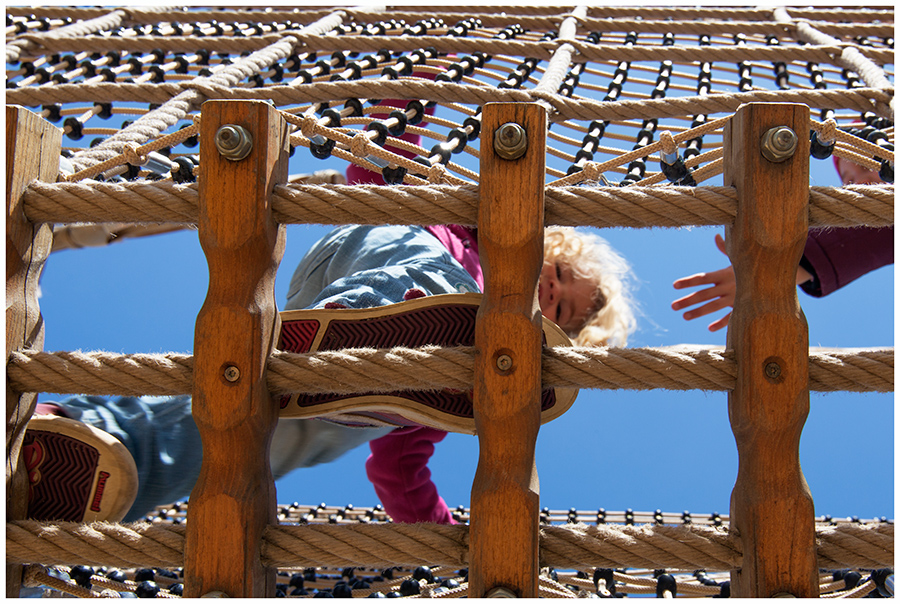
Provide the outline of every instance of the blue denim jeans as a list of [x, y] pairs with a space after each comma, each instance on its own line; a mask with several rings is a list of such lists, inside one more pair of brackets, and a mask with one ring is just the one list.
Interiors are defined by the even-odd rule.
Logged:
[[[480, 291], [474, 280], [437, 239], [421, 227], [397, 226], [344, 226], [334, 230], [314, 245], [300, 262], [291, 280], [285, 309], [321, 308], [332, 302], [351, 308], [375, 307], [402, 301], [407, 291], [416, 288], [427, 295]], [[112, 399], [79, 396], [57, 402], [70, 417], [104, 430], [123, 442], [134, 458], [139, 473], [139, 488], [135, 502], [124, 520], [134, 522], [157, 507], [188, 497], [196, 481], [201, 463], [201, 440], [191, 414], [190, 397], [121, 397]], [[285, 419], [279, 422], [273, 436], [270, 457], [273, 474], [277, 480], [295, 469], [332, 461], [353, 448], [390, 432], [392, 428], [352, 428], [318, 420]]]

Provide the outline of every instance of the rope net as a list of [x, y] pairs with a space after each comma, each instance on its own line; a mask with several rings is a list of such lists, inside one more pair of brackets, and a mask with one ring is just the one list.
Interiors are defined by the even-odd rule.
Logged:
[[[57, 242], [108, 241], [193, 226], [197, 221], [200, 105], [210, 99], [268, 99], [290, 124], [291, 167], [321, 159], [323, 170], [294, 174], [272, 193], [276, 219], [281, 223], [474, 224], [478, 199], [481, 106], [492, 101], [543, 103], [550, 117], [546, 158], [546, 223], [641, 228], [732, 224], [737, 208], [733, 188], [721, 186], [723, 126], [742, 103], [781, 101], [809, 104], [812, 161], [847, 158], [893, 183], [893, 10], [886, 8], [832, 8], [448, 7], [403, 6], [380, 11], [363, 8], [269, 9], [8, 7], [6, 15], [7, 103], [28, 107], [64, 130], [62, 173], [57, 183], [33, 182], [23, 194], [28, 220], [55, 224]], [[730, 389], [735, 371], [727, 350], [571, 349], [544, 354], [544, 382], [587, 388]], [[192, 359], [188, 356], [18, 352], [9, 356], [8, 380], [17, 391], [112, 394], [172, 394], [190, 391]], [[283, 393], [300, 381], [313, 388], [351, 392], [381, 364], [418, 377], [418, 363], [441, 363], [441, 383], [427, 387], [458, 387], [471, 381], [471, 351], [439, 350], [373, 353], [360, 364], [359, 351], [342, 351], [331, 356], [275, 354], [269, 360], [270, 390]], [[596, 593], [722, 595], [730, 566], [689, 572], [624, 570], [588, 565], [575, 572], [564, 562], [546, 566], [542, 595], [567, 598]], [[279, 572], [279, 584], [289, 596], [352, 585], [354, 597], [375, 591], [438, 597], [465, 595], [465, 576], [452, 564], [430, 569], [437, 583], [389, 563], [382, 572], [350, 564], [339, 574], [314, 564]], [[810, 188], [811, 226], [893, 225], [893, 184]], [[811, 352], [812, 388], [823, 390], [893, 391], [893, 349]], [[281, 507], [282, 525], [377, 524], [387, 520], [379, 510], [295, 506]], [[871, 569], [890, 565], [889, 557], [877, 564], [853, 563], [821, 579], [822, 595], [886, 593], [885, 578]], [[32, 565], [25, 581], [65, 590], [84, 576], [73, 568]], [[104, 590], [140, 590], [139, 569], [124, 565], [124, 582], [82, 578], [78, 595], [112, 595]], [[344, 185], [343, 174], [350, 163], [381, 173], [389, 187]], [[547, 526], [599, 523], [598, 513], [545, 512]], [[631, 524], [679, 524], [685, 519], [660, 513], [631, 515]], [[183, 503], [161, 511], [149, 526], [182, 524]], [[166, 598], [180, 579], [157, 571], [154, 580]], [[727, 528], [727, 517], [712, 516], [711, 529]], [[820, 528], [832, 527], [832, 519], [820, 518]]]

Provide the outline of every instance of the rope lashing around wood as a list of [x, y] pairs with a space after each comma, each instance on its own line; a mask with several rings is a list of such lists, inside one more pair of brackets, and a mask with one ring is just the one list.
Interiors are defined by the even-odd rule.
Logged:
[[[477, 185], [439, 185], [396, 187], [368, 185], [278, 185], [274, 188], [272, 202], [276, 221], [287, 224], [475, 224], [479, 197]], [[733, 187], [548, 187], [545, 192], [545, 225], [619, 226], [636, 228], [721, 225], [733, 223], [737, 204], [737, 194]], [[23, 193], [26, 216], [35, 223], [115, 222], [197, 224], [199, 195], [197, 184], [176, 184], [170, 181], [113, 183], [92, 181], [73, 183], [45, 183], [34, 180]], [[841, 187], [810, 187], [810, 226], [885, 226], [894, 224], [894, 185], [852, 185]]]
[[[270, 356], [267, 367], [268, 386], [273, 396], [295, 392], [348, 394], [364, 392], [388, 392], [401, 390], [470, 389], [474, 374], [474, 347], [424, 347], [416, 348], [368, 349], [362, 348], [299, 354], [276, 351]], [[638, 348], [554, 347], [543, 352], [542, 383], [548, 387], [645, 390], [651, 389], [724, 391], [733, 389], [737, 372], [732, 350], [708, 347]], [[103, 352], [29, 352], [11, 352], [7, 366], [8, 385], [15, 391], [129, 396], [191, 394], [194, 357], [184, 354], [118, 354]], [[894, 348], [877, 349], [810, 350], [810, 389], [814, 391], [893, 392]]]
[[[339, 525], [323, 524], [301, 525], [270, 525], [265, 529], [261, 551], [262, 564], [273, 567], [376, 567], [432, 565], [468, 566], [468, 525], [412, 524], [395, 523]], [[578, 525], [541, 527], [540, 565], [576, 569], [608, 567], [666, 568], [684, 570], [732, 570], [741, 567], [741, 543], [724, 529], [692, 525], [668, 526]], [[185, 525], [140, 522], [126, 525], [102, 522], [89, 524], [16, 521], [6, 524], [7, 563], [78, 564], [130, 567], [182, 567]], [[894, 528], [892, 523], [817, 526], [818, 567], [827, 569], [888, 567], [893, 566]]]

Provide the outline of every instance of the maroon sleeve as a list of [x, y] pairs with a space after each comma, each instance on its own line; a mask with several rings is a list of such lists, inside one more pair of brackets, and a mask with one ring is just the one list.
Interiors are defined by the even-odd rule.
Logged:
[[805, 292], [816, 297], [825, 296], [841, 288], [865, 274], [883, 266], [893, 263], [893, 227], [858, 227], [860, 228], [811, 229], [800, 265], [813, 275], [813, 279], [800, 286]]
[[427, 464], [434, 451], [434, 444], [444, 439], [446, 432], [425, 427], [409, 427], [395, 430], [387, 435], [370, 441], [371, 454], [366, 462], [367, 475], [386, 511], [395, 521], [408, 523], [425, 522], [456, 524], [452, 517], [446, 504], [438, 493]]

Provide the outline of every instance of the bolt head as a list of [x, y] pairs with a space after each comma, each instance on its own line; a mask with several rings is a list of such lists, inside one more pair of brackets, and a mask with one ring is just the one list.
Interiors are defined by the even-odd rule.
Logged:
[[503, 371], [507, 371], [511, 368], [513, 363], [511, 358], [509, 355], [503, 354], [498, 357], [496, 363], [499, 370]]
[[793, 130], [785, 126], [780, 126], [769, 129], [764, 135], [761, 140], [761, 151], [765, 158], [774, 163], [784, 162], [795, 154], [799, 141], [796, 134]]
[[231, 161], [239, 161], [247, 157], [250, 153], [252, 149], [252, 135], [244, 128], [238, 125], [228, 124], [219, 128], [215, 136], [215, 145], [220, 155]]
[[522, 126], [513, 122], [501, 125], [495, 132], [494, 137], [494, 148], [496, 153], [501, 157], [508, 160], [514, 160], [522, 157], [527, 149], [527, 134]]
[[768, 378], [773, 379], [777, 379], [780, 375], [782, 370], [779, 364], [775, 362], [770, 362], [765, 365], [765, 373]]

